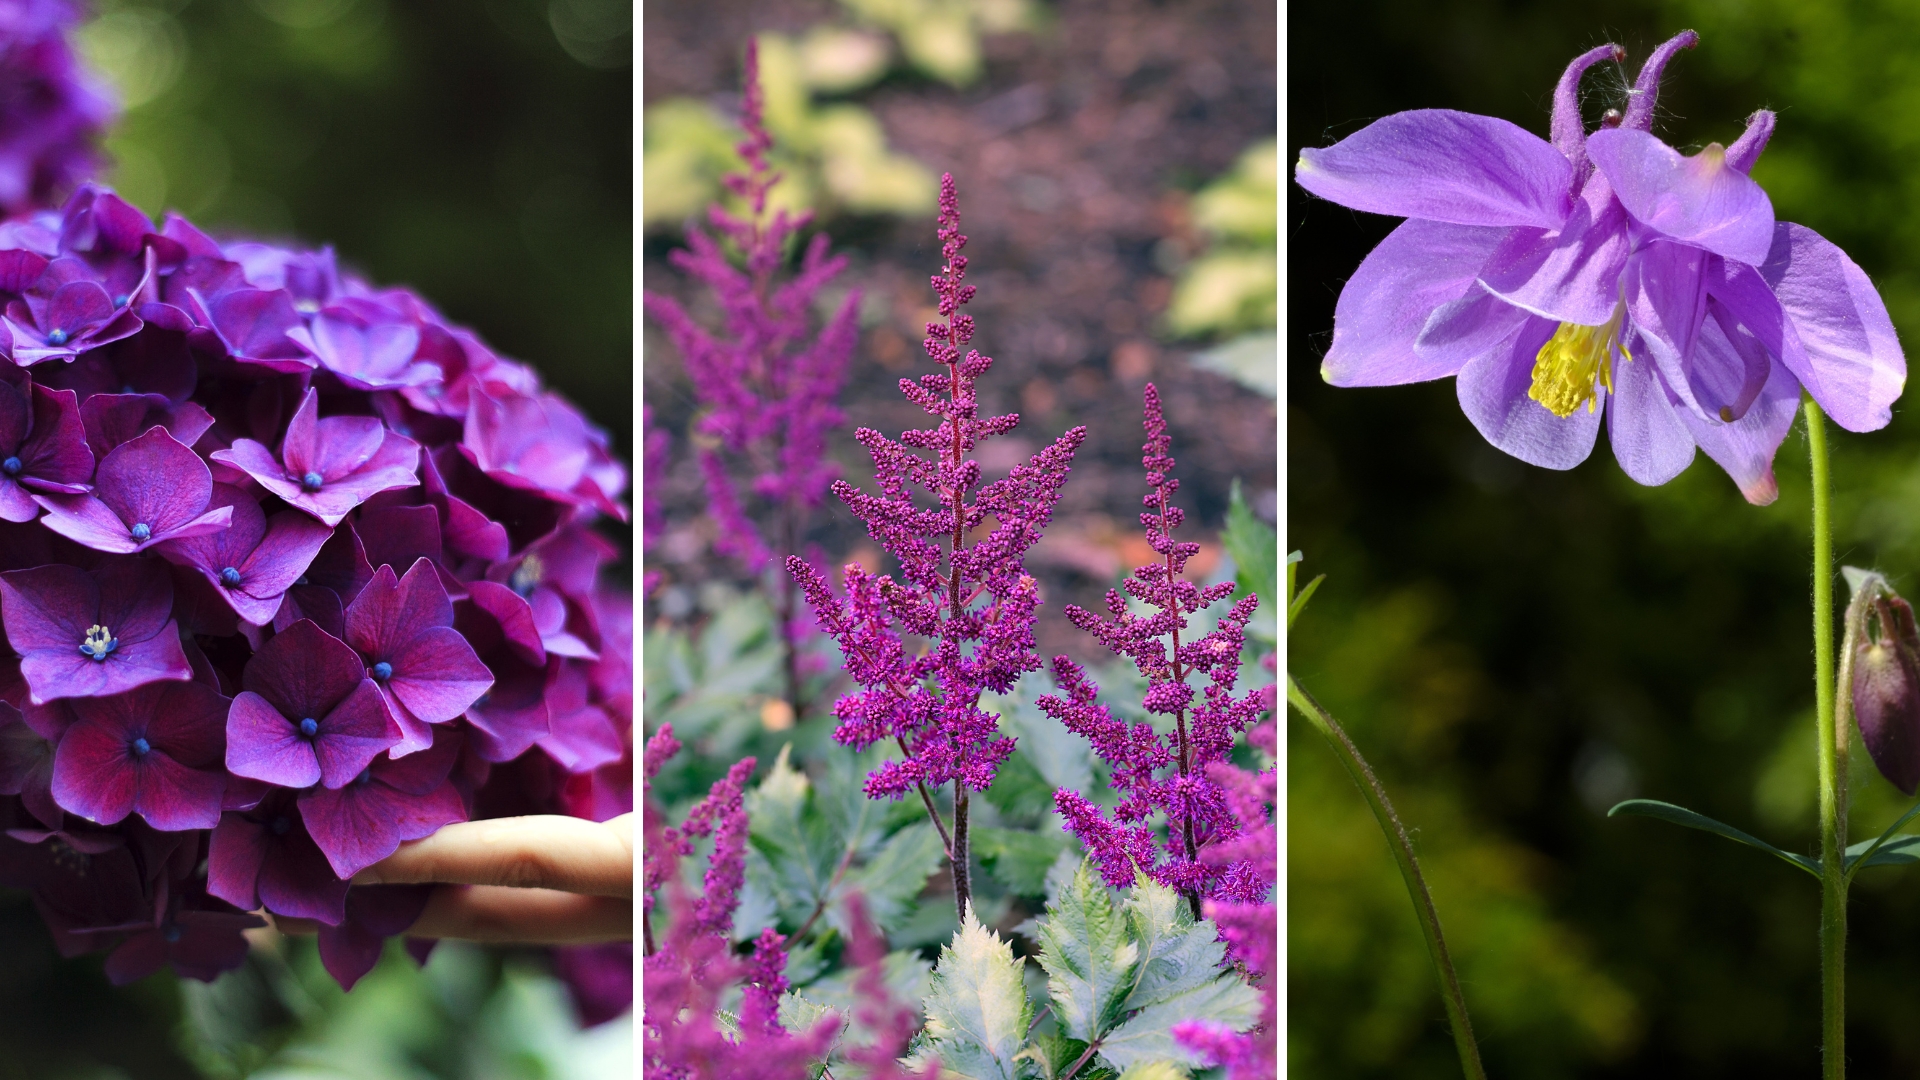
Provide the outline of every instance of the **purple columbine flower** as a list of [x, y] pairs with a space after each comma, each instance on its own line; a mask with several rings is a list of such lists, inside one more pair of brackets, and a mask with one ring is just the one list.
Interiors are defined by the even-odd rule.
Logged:
[[339, 789], [313, 788], [300, 795], [298, 807], [311, 835], [340, 879], [348, 880], [360, 870], [392, 854], [402, 842], [428, 836], [446, 824], [467, 820], [467, 808], [449, 777], [460, 750], [461, 736], [454, 730], [442, 728], [429, 748], [401, 759], [379, 757]]
[[18, 523], [33, 520], [41, 510], [29, 493], [84, 494], [94, 471], [94, 454], [88, 449], [75, 395], [71, 390], [57, 391], [23, 381], [17, 384], [0, 380], [0, 518]]
[[0, 574], [0, 614], [9, 644], [20, 657], [21, 671], [36, 705], [60, 698], [93, 697], [119, 693], [158, 680], [184, 680], [192, 677], [171, 612], [174, 591], [163, 563], [147, 560], [109, 559], [91, 573], [70, 565], [54, 564]]
[[47, 512], [44, 522], [50, 529], [95, 550], [122, 553], [138, 552], [170, 539], [201, 536], [226, 529], [233, 513], [230, 507], [208, 508], [213, 480], [205, 461], [157, 425], [140, 437], [113, 449], [99, 465], [92, 494], [32, 496]]
[[397, 579], [391, 566], [383, 564], [345, 611], [346, 640], [365, 659], [365, 672], [376, 683], [403, 738], [393, 751], [396, 757], [415, 753], [433, 744], [435, 737], [429, 725], [444, 724], [458, 717], [493, 685], [493, 676], [464, 637], [455, 630], [453, 605], [429, 559], [416, 560], [404, 576]]
[[266, 489], [331, 526], [337, 526], [347, 513], [376, 493], [418, 486], [419, 444], [387, 429], [376, 416], [341, 416], [317, 419], [318, 394], [309, 388], [290, 423], [277, 458], [254, 439], [238, 438], [230, 449], [213, 452], [212, 459], [243, 470]]
[[282, 604], [285, 593], [305, 574], [321, 549], [332, 536], [332, 529], [308, 516], [292, 510], [280, 511], [269, 522], [258, 503], [246, 492], [228, 485], [215, 483], [210, 506], [232, 508], [229, 528], [216, 534], [168, 541], [159, 551], [169, 559], [199, 570], [240, 617], [256, 627], [271, 623]]
[[212, 828], [219, 821], [226, 778], [220, 769], [226, 699], [197, 682], [156, 682], [113, 696], [75, 698], [69, 703], [75, 719], [56, 747], [52, 784], [53, 798], [66, 810], [103, 825], [113, 825], [135, 812], [162, 832]]
[[1582, 126], [1578, 81], [1592, 64], [1624, 53], [1605, 45], [1574, 59], [1555, 90], [1550, 143], [1499, 119], [1441, 109], [1389, 115], [1330, 148], [1303, 150], [1295, 178], [1306, 190], [1351, 208], [1409, 218], [1372, 252], [1343, 289], [1322, 376], [1338, 386], [1391, 385], [1455, 376], [1461, 408], [1492, 445], [1531, 464], [1566, 470], [1589, 456], [1604, 412], [1616, 458], [1636, 482], [1660, 485], [1685, 470], [1698, 446], [1727, 471], [1751, 503], [1766, 504], [1778, 495], [1771, 460], [1793, 420], [1802, 387], [1843, 427], [1859, 432], [1884, 427], [1905, 381], [1905, 361], [1884, 305], [1863, 272], [1840, 250], [1805, 227], [1775, 221], [1768, 197], [1747, 175], [1772, 133], [1774, 113], [1755, 112], [1739, 140], [1686, 157], [1649, 134], [1659, 82], [1669, 58], [1698, 41], [1690, 30], [1659, 46], [1639, 72], [1626, 113], [1589, 135]]
[[249, 660], [242, 676], [243, 692], [234, 698], [226, 723], [228, 737], [226, 765], [233, 773], [289, 788], [305, 788], [316, 783], [335, 789], [353, 780], [372, 760], [397, 742], [377, 690], [352, 648], [304, 619], [276, 635]]
[[336, 876], [304, 824], [293, 791], [274, 788], [253, 808], [225, 813], [211, 835], [208, 850], [208, 892], [245, 910], [265, 909], [279, 915], [336, 924], [343, 920], [348, 883]]

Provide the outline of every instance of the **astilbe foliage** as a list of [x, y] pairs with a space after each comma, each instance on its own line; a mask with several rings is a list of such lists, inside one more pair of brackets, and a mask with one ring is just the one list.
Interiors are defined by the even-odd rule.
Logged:
[[[319, 920], [322, 960], [349, 987], [420, 914], [426, 888], [348, 885], [356, 872], [449, 822], [510, 814], [561, 813], [603, 820], [632, 810], [632, 600], [600, 579], [617, 549], [594, 530], [596, 519], [618, 515], [626, 478], [605, 437], [536, 377], [404, 289], [379, 289], [338, 268], [332, 251], [214, 240], [177, 215], [157, 225], [106, 188], [84, 185], [60, 209], [17, 216], [0, 226], [0, 612], [8, 648], [0, 679], [0, 883], [29, 889], [63, 953], [106, 952], [113, 980], [139, 979], [163, 964], [202, 980], [241, 962], [249, 910]], [[623, 1010], [618, 945], [566, 953], [589, 1016]]]
[[[975, 386], [994, 360], [966, 347], [974, 335], [973, 318], [960, 310], [976, 293], [964, 280], [967, 264], [953, 177], [941, 180], [939, 231], [945, 265], [932, 280], [943, 321], [927, 323], [926, 353], [942, 370], [899, 384], [903, 394], [940, 422], [931, 429], [907, 430], [895, 441], [868, 427], [855, 433], [872, 458], [878, 495], [838, 480], [832, 489], [899, 565], [898, 579], [849, 563], [844, 569], [845, 596], [836, 595], [823, 575], [797, 556], [786, 561], [825, 630], [840, 644], [848, 673], [860, 688], [836, 702], [836, 740], [857, 749], [888, 742], [902, 753], [869, 775], [864, 788], [870, 798], [897, 798], [917, 789], [946, 844], [962, 913], [968, 896], [967, 812], [969, 793], [986, 790], [1014, 743], [998, 731], [996, 715], [980, 709], [983, 692], [1007, 693], [1021, 674], [1040, 668], [1032, 634], [1040, 593], [1022, 558], [1047, 525], [1086, 429], [1074, 427], [1005, 477], [983, 486], [980, 463], [970, 456], [981, 441], [1014, 428], [1018, 413], [981, 418]], [[942, 824], [929, 789], [952, 783], [955, 821], [950, 833]], [[915, 501], [916, 490], [932, 498], [932, 508]], [[976, 533], [992, 521], [992, 531], [976, 541]]]
[[[826, 1020], [804, 1034], [789, 1034], [777, 1021], [777, 1004], [784, 990], [785, 942], [773, 928], [763, 932], [749, 958], [732, 955], [731, 928], [745, 869], [748, 820], [741, 795], [756, 763], [751, 757], [738, 761], [678, 827], [667, 825], [662, 809], [643, 797], [643, 924], [645, 993], [641, 1020], [645, 1076], [687, 1080], [754, 1075], [773, 1079], [810, 1077], [809, 1063], [823, 1057], [838, 1027]], [[693, 853], [692, 837], [714, 837], [701, 895], [694, 897], [678, 873], [682, 859]], [[681, 749], [667, 724], [645, 743], [642, 783], [651, 781], [663, 763]], [[738, 983], [744, 988], [733, 1031], [717, 1022], [725, 992]], [[657, 940], [654, 931], [656, 899], [664, 887], [667, 901], [667, 934]]]
[[84, 5], [70, 0], [9, 0], [0, 7], [0, 213], [9, 216], [46, 206], [68, 194], [104, 162], [98, 145], [106, 127], [119, 111], [111, 92], [80, 63], [66, 37], [85, 15]]
[[[1238, 599], [1210, 632], [1190, 637], [1189, 617], [1232, 594], [1233, 581], [1201, 587], [1181, 576], [1200, 545], [1172, 538], [1185, 515], [1172, 499], [1180, 483], [1170, 475], [1175, 463], [1157, 388], [1149, 382], [1144, 391], [1146, 510], [1140, 518], [1148, 543], [1161, 558], [1135, 569], [1121, 590], [1108, 591], [1106, 618], [1071, 604], [1066, 616], [1114, 653], [1130, 660], [1149, 683], [1142, 702], [1147, 712], [1172, 717], [1173, 731], [1162, 734], [1145, 722], [1131, 725], [1113, 717], [1084, 671], [1064, 655], [1054, 658], [1053, 673], [1062, 693], [1039, 698], [1038, 707], [1090, 741], [1095, 752], [1112, 765], [1112, 786], [1126, 795], [1110, 816], [1081, 793], [1064, 788], [1055, 793], [1055, 806], [1111, 885], [1124, 888], [1138, 868], [1185, 895], [1198, 918], [1205, 898], [1239, 903], [1264, 901], [1267, 888], [1237, 860], [1222, 863], [1203, 857], [1205, 848], [1234, 840], [1242, 832], [1226, 792], [1209, 769], [1228, 760], [1236, 736], [1271, 708], [1271, 697], [1255, 690], [1235, 695], [1247, 625], [1260, 601], [1252, 594]], [[1163, 844], [1156, 843], [1156, 816], [1167, 831]], [[1151, 610], [1139, 615], [1130, 609], [1130, 596]], [[1206, 686], [1197, 693], [1188, 679], [1205, 677]]]
[[[828, 257], [829, 237], [815, 233], [789, 279], [777, 280], [789, 243], [811, 220], [811, 212], [768, 211], [768, 194], [781, 178], [766, 160], [772, 141], [763, 124], [756, 45], [749, 41], [745, 58], [742, 155], [748, 172], [725, 176], [725, 183], [748, 207], [741, 217], [716, 204], [708, 209], [711, 226], [744, 257], [744, 269], [735, 265], [721, 241], [691, 224], [686, 230], [688, 248], [671, 253], [671, 263], [707, 287], [724, 316], [720, 333], [709, 332], [671, 297], [648, 293], [645, 308], [667, 333], [681, 355], [699, 410], [692, 431], [716, 533], [715, 550], [738, 561], [750, 573], [759, 575], [777, 556], [800, 553], [811, 513], [821, 505], [839, 469], [826, 455], [828, 434], [845, 420], [837, 405], [858, 331], [859, 290], [851, 290], [816, 336], [811, 330], [815, 299], [846, 266], [845, 256]], [[795, 586], [785, 580], [776, 590], [785, 652], [788, 704], [803, 711]]]

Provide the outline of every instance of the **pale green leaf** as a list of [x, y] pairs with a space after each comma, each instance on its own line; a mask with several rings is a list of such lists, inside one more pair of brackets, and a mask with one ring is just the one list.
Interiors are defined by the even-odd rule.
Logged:
[[791, 1034], [800, 1035], [809, 1033], [824, 1019], [831, 1017], [840, 1018], [840, 1014], [833, 1008], [805, 997], [796, 991], [790, 991], [781, 997], [778, 1005], [777, 1018], [782, 1028]]
[[1184, 900], [1172, 890], [1138, 873], [1135, 885], [1124, 905], [1131, 933], [1140, 946], [1142, 961], [1124, 1007], [1130, 1010], [1148, 1007], [1177, 997], [1214, 980], [1222, 971], [1226, 945], [1217, 939], [1217, 928], [1209, 921], [1194, 921]]
[[1126, 917], [1115, 909], [1112, 898], [1089, 864], [1083, 862], [1066, 888], [1048, 908], [1047, 918], [1040, 923], [1037, 936], [1042, 947], [1039, 959], [1049, 976], [1049, 991], [1055, 1015], [1066, 1035], [1088, 1043], [1102, 1036], [1121, 1019], [1122, 1004], [1133, 984], [1142, 949], [1129, 939]]
[[1014, 957], [1010, 944], [980, 924], [970, 907], [954, 940], [942, 949], [926, 1001], [927, 1033], [944, 1069], [977, 1080], [1016, 1080], [1023, 1073], [1016, 1058], [1024, 1047], [1032, 1016], [1023, 981], [1024, 959]]
[[[1232, 972], [1219, 972], [1216, 977], [1139, 1011], [1112, 1032], [1101, 1043], [1099, 1054], [1116, 1067], [1126, 1071], [1139, 1063], [1157, 1061], [1177, 1061], [1192, 1067], [1205, 1064], [1173, 1039], [1170, 1028], [1177, 1023], [1190, 1020], [1213, 1020], [1239, 1032], [1251, 1026], [1259, 1014], [1261, 995]], [[1212, 935], [1212, 924], [1203, 924]]]
[[920, 894], [928, 879], [939, 867], [944, 856], [940, 839], [929, 822], [920, 822], [901, 830], [890, 837], [869, 862], [849, 875], [846, 889], [859, 892], [864, 899], [868, 916], [884, 930], [893, 928], [905, 914], [912, 900]]
[[1121, 1074], [1118, 1080], [1186, 1080], [1187, 1072], [1177, 1063], [1165, 1060], [1141, 1060], [1130, 1066]]

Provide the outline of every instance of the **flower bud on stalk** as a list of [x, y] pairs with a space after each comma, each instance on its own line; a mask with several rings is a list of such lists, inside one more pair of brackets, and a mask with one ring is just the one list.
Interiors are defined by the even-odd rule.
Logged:
[[[1863, 593], [1850, 607], [1847, 631], [1852, 663], [1850, 690], [1853, 710], [1866, 747], [1880, 773], [1904, 793], [1911, 796], [1920, 784], [1920, 640], [1911, 606], [1888, 588], [1883, 578], [1864, 583]], [[1877, 622], [1877, 636], [1870, 631]]]

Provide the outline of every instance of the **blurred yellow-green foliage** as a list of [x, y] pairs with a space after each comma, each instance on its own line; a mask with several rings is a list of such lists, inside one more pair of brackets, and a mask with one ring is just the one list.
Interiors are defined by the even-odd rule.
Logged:
[[1204, 187], [1192, 198], [1192, 220], [1212, 241], [1205, 252], [1181, 270], [1165, 317], [1169, 330], [1179, 337], [1231, 334], [1275, 326], [1277, 313], [1277, 144], [1267, 139], [1248, 148], [1231, 171]]
[[[1682, 803], [1796, 852], [1815, 851], [1806, 444], [1798, 428], [1778, 452], [1779, 502], [1752, 508], [1706, 458], [1665, 488], [1643, 489], [1622, 476], [1604, 437], [1588, 462], [1564, 474], [1529, 468], [1489, 448], [1460, 414], [1451, 381], [1390, 389], [1332, 390], [1317, 377], [1340, 285], [1395, 222], [1313, 201], [1289, 184], [1289, 537], [1328, 578], [1291, 635], [1289, 667], [1353, 732], [1416, 833], [1493, 1076], [1809, 1076], [1818, 1066], [1817, 896], [1810, 882], [1765, 856], [1699, 833], [1604, 815], [1611, 803], [1635, 795]], [[1628, 65], [1595, 69], [1582, 86], [1587, 123], [1621, 102], [1640, 61], [1660, 40], [1691, 27], [1702, 43], [1677, 57], [1662, 88], [1654, 132], [1686, 149], [1732, 140], [1755, 107], [1778, 110], [1778, 130], [1755, 171], [1781, 220], [1800, 222], [1844, 247], [1876, 282], [1908, 347], [1920, 338], [1920, 7], [1898, 2], [1643, 0], [1598, 12], [1535, 0], [1508, 3], [1365, 1], [1294, 9], [1288, 154], [1334, 141], [1401, 108], [1453, 108], [1499, 116], [1544, 135], [1552, 84], [1570, 57], [1606, 40], [1629, 48]], [[1334, 1077], [1453, 1077], [1459, 1073], [1410, 906], [1364, 804], [1319, 738], [1295, 722], [1289, 760], [1290, 1060], [1305, 1074]], [[1849, 1055], [1855, 1076], [1913, 1075], [1920, 1070], [1920, 876], [1907, 869], [1863, 874], [1850, 911]], [[1909, 594], [1920, 590], [1920, 426], [1902, 403], [1885, 431], [1836, 435], [1836, 548], [1841, 562], [1880, 568]], [[1909, 804], [1855, 752], [1853, 834], [1871, 836]]]

